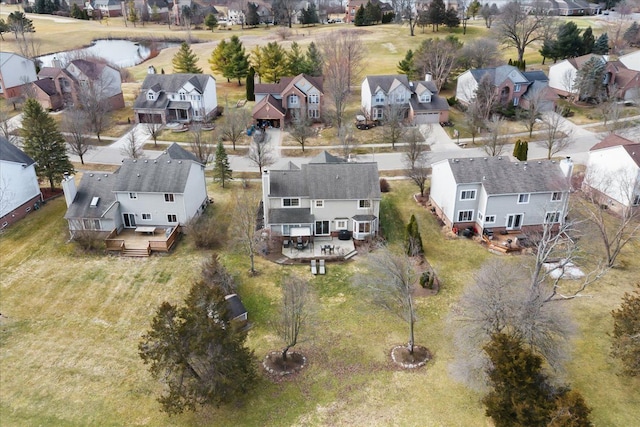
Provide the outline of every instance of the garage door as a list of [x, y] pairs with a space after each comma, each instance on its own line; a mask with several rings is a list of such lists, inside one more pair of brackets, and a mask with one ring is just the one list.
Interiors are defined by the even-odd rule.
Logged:
[[426, 113], [420, 114], [415, 116], [415, 124], [424, 124], [439, 123], [439, 116], [440, 116], [439, 112], [436, 112], [432, 113]]

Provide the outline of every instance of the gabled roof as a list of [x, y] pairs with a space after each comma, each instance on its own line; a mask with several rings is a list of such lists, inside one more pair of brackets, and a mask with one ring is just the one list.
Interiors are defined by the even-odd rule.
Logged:
[[37, 75], [39, 79], [46, 78], [53, 78], [64, 71], [60, 68], [56, 67], [42, 67]]
[[624, 148], [627, 152], [631, 159], [635, 162], [638, 167], [640, 167], [640, 143], [635, 143], [637, 144], [633, 144], [625, 145]]
[[0, 136], [0, 161], [3, 161], [28, 165], [35, 163], [35, 161], [20, 149], [9, 142], [8, 139], [3, 136]]
[[[255, 104], [252, 110], [252, 116], [256, 118], [263, 119], [281, 119], [285, 117], [285, 111], [282, 106], [282, 102], [279, 102], [271, 93], [263, 98]], [[259, 116], [261, 117], [256, 117], [261, 111], [265, 111]], [[266, 116], [262, 115], [266, 113]]]
[[584, 64], [588, 61], [594, 57], [599, 59], [604, 63], [606, 62], [606, 58], [602, 55], [596, 54], [589, 54], [578, 57], [566, 59], [573, 67], [577, 70], [581, 69]]
[[170, 159], [177, 160], [188, 160], [193, 161], [197, 163], [200, 163], [199, 159], [191, 152], [185, 149], [177, 143], [174, 143], [169, 146], [165, 152], [169, 157]]
[[190, 156], [180, 147], [174, 143], [167, 151], [154, 160], [140, 159], [125, 159], [118, 171], [113, 191], [119, 192], [164, 193], [184, 193], [188, 177], [193, 163], [199, 163], [195, 158]]
[[534, 70], [536, 71], [530, 71], [522, 72], [523, 76], [530, 82], [536, 82], [538, 81], [547, 82], [550, 80], [547, 76], [543, 71], [539, 70]]
[[254, 88], [254, 94], [263, 94], [280, 95], [294, 85], [303, 92], [307, 93], [310, 88], [304, 88], [297, 85], [303, 79], [307, 81], [321, 92], [323, 92], [323, 77], [321, 76], [316, 77], [302, 73], [296, 76], [282, 77], [278, 83], [268, 83], [256, 84]]
[[71, 61], [69, 65], [73, 65], [79, 69], [82, 73], [92, 80], [97, 80], [101, 77], [101, 73], [107, 65], [102, 63], [87, 60], [83, 59], [78, 59]]
[[569, 182], [563, 173], [557, 161], [550, 161], [510, 162], [507, 158], [497, 157], [477, 158], [446, 159], [449, 165], [457, 184], [481, 184], [489, 195], [547, 192], [552, 191], [569, 191]]
[[479, 82], [485, 74], [489, 75], [493, 84], [497, 86], [501, 85], [504, 81], [508, 79], [515, 83], [528, 83], [529, 81], [518, 68], [510, 65], [502, 65], [502, 66], [491, 68], [473, 69], [469, 70], [476, 81]]
[[632, 70], [640, 71], [640, 49], [635, 51], [619, 57], [619, 61], [623, 63], [626, 67]]
[[608, 148], [621, 145], [622, 146], [633, 144], [637, 144], [635, 142], [616, 134], [610, 134], [603, 139], [603, 140], [591, 147], [590, 151], [593, 151], [605, 148]]
[[270, 170], [270, 182], [269, 197], [307, 197], [313, 199], [342, 200], [377, 199], [381, 198], [377, 163], [367, 163], [347, 162], [326, 152], [315, 157], [307, 164], [303, 164], [300, 170]]
[[196, 74], [178, 73], [176, 74], [147, 74], [140, 90], [145, 91], [149, 88], [153, 88], [157, 92], [155, 84], [159, 86], [163, 92], [176, 93], [187, 83], [191, 84], [201, 93], [203, 93], [209, 80], [214, 78], [210, 75], [206, 74]]
[[[75, 197], [72, 203], [68, 208], [64, 218], [68, 219], [81, 218], [101, 218], [106, 216], [113, 217], [115, 211], [108, 212], [116, 200], [113, 190], [114, 185], [117, 179], [118, 173], [90, 172], [85, 172], [82, 177]], [[95, 196], [99, 198], [97, 206], [91, 208], [91, 203]]]
[[378, 90], [382, 90], [384, 93], [388, 94], [390, 90], [399, 86], [400, 85], [404, 86], [407, 90], [411, 90], [410, 89], [409, 81], [407, 75], [403, 74], [396, 75], [375, 75], [367, 76], [366, 79], [372, 94], [376, 93]]
[[57, 91], [54, 80], [50, 78], [44, 78], [37, 80], [32, 83], [39, 88], [46, 94], [49, 96], [57, 95]]
[[425, 102], [421, 103], [417, 97], [411, 97], [410, 103], [412, 110], [418, 113], [422, 111], [448, 111], [450, 108], [446, 99], [442, 97], [435, 95], [431, 97], [431, 102]]

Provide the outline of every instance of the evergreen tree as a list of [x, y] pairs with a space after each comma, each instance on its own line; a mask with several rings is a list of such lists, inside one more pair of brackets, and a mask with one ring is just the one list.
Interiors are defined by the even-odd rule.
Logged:
[[18, 39], [18, 35], [22, 36], [23, 40], [25, 37], [24, 33], [32, 32], [36, 32], [32, 20], [26, 17], [24, 13], [19, 11], [15, 11], [9, 14], [6, 21], [10, 31], [14, 33], [16, 40]]
[[406, 252], [408, 256], [423, 256], [424, 254], [423, 244], [417, 221], [414, 214], [412, 214], [406, 230], [406, 237], [405, 246]]
[[307, 8], [302, 10], [302, 25], [310, 25], [319, 23], [319, 19], [315, 4], [316, 3], [310, 2]]
[[618, 359], [622, 362], [624, 368], [623, 373], [630, 376], [636, 376], [640, 375], [640, 285], [639, 283], [636, 290], [633, 294], [625, 293], [622, 303], [619, 309], [611, 312], [614, 320], [614, 325], [612, 337], [612, 356]]
[[309, 65], [306, 61], [305, 56], [302, 52], [299, 45], [295, 41], [291, 43], [291, 48], [286, 54], [286, 74], [288, 75], [295, 76], [302, 73], [307, 73], [309, 70]]
[[595, 38], [591, 27], [588, 27], [582, 35], [582, 48], [581, 55], [585, 55], [591, 53], [592, 53], [594, 46], [595, 42]]
[[255, 69], [251, 66], [247, 75], [246, 82], [246, 97], [248, 101], [255, 101]]
[[434, 32], [438, 30], [438, 26], [445, 23], [447, 12], [443, 0], [433, 0], [430, 4], [428, 9], [429, 15], [429, 21], [433, 27]]
[[73, 173], [74, 169], [68, 157], [66, 150], [66, 141], [58, 130], [57, 125], [53, 118], [45, 111], [37, 100], [30, 98], [24, 103], [21, 134], [23, 138], [23, 147], [26, 154], [33, 158], [36, 163], [36, 174], [40, 180], [48, 180], [51, 189], [55, 189], [55, 184], [61, 181], [65, 172]]
[[[211, 71], [224, 76], [225, 75], [225, 71], [228, 66], [230, 59], [227, 55], [227, 41], [223, 38], [212, 52], [211, 56], [208, 61], [209, 62]], [[227, 82], [230, 82], [229, 78], [227, 78]]]
[[158, 307], [150, 329], [143, 337], [138, 347], [140, 356], [145, 364], [149, 366], [152, 376], [162, 381], [166, 387], [165, 393], [158, 399], [164, 411], [170, 414], [177, 414], [187, 410], [194, 410], [200, 405], [219, 405], [235, 402], [251, 388], [257, 379], [254, 364], [253, 352], [245, 346], [246, 332], [240, 330], [228, 319], [226, 302], [220, 286], [213, 286], [200, 281], [193, 285], [181, 308], [165, 302]]
[[413, 50], [409, 49], [406, 54], [404, 59], [399, 62], [397, 68], [398, 72], [407, 75], [410, 81], [415, 74], [414, 61], [414, 55]]
[[556, 52], [557, 57], [562, 59], [580, 56], [583, 49], [583, 41], [581, 35], [580, 37], [581, 30], [577, 28], [576, 22], [569, 21], [560, 25], [558, 31], [558, 36], [555, 45]]
[[481, 3], [477, 0], [473, 0], [469, 6], [467, 10], [467, 17], [471, 17], [475, 20], [476, 17], [480, 11], [481, 7]]
[[363, 26], [368, 24], [366, 24], [365, 15], [365, 10], [363, 5], [360, 5], [355, 14], [354, 21], [354, 25], [357, 26]]
[[547, 58], [553, 59], [554, 63], [557, 61], [558, 55], [557, 57], [556, 41], [550, 38], [546, 38], [543, 43], [543, 45], [539, 52], [543, 58], [543, 66]]
[[232, 171], [230, 167], [229, 159], [225, 149], [221, 141], [219, 141], [216, 148], [214, 167], [213, 172], [214, 180], [220, 182], [223, 188], [225, 188], [225, 184], [227, 180], [232, 180]]
[[323, 71], [323, 59], [321, 53], [314, 42], [312, 42], [307, 46], [306, 57], [306, 61], [308, 65], [308, 74], [312, 76], [321, 76]]
[[172, 61], [174, 73], [186, 73], [201, 74], [203, 70], [197, 66], [198, 58], [193, 52], [190, 47], [186, 42], [183, 42], [178, 52], [174, 56]]
[[458, 12], [453, 8], [449, 8], [446, 12], [445, 16], [444, 23], [448, 28], [455, 28], [459, 26], [460, 24], [460, 20], [458, 16]]
[[204, 23], [207, 28], [213, 32], [216, 27], [217, 27], [218, 23], [216, 16], [212, 13], [209, 13], [205, 18]]
[[261, 48], [262, 63], [260, 75], [264, 82], [270, 83], [279, 82], [280, 78], [286, 74], [286, 51], [276, 42], [270, 42]]
[[604, 33], [600, 36], [599, 36], [595, 43], [593, 48], [592, 53], [602, 55], [608, 54], [609, 50], [609, 43], [608, 34]]
[[624, 31], [623, 40], [631, 46], [636, 46], [640, 41], [640, 26], [637, 21], [633, 21], [633, 22], [625, 32]]
[[583, 66], [576, 72], [576, 81], [575, 85], [580, 99], [597, 103], [601, 101], [605, 95], [605, 87], [603, 83], [606, 70], [606, 64], [600, 57], [593, 57], [583, 64]]
[[247, 76], [250, 65], [249, 66], [248, 54], [245, 53], [245, 49], [242, 44], [238, 36], [233, 35], [226, 47], [226, 55], [229, 61], [223, 72], [223, 76], [227, 77], [227, 79], [237, 79], [239, 85], [241, 85], [241, 81]]
[[525, 161], [527, 160], [528, 152], [528, 143], [525, 139], [525, 141], [518, 139], [515, 144], [514, 147], [513, 156], [519, 160], [520, 161]]
[[260, 18], [258, 12], [258, 6], [256, 3], [250, 2], [247, 5], [246, 25], [254, 27], [259, 24]]
[[369, 0], [365, 8], [364, 20], [365, 24], [363, 25], [373, 25], [376, 23], [381, 21], [382, 17], [382, 13], [379, 4], [374, 4]]

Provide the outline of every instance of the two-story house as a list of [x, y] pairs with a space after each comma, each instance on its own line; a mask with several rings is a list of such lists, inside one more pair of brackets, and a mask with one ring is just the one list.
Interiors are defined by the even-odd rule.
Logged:
[[32, 60], [15, 53], [7, 52], [0, 52], [0, 94], [6, 99], [17, 97], [22, 94], [23, 89], [27, 88], [29, 84], [37, 79], [36, 68]]
[[85, 172], [77, 188], [73, 176], [65, 177], [62, 184], [68, 209], [65, 215], [72, 238], [77, 231], [91, 231], [108, 234], [118, 234], [124, 229], [135, 229], [139, 227], [154, 227], [173, 228], [185, 224], [204, 210], [208, 202], [205, 179], [204, 167], [193, 154], [174, 143], [156, 159], [126, 159], [114, 173], [98, 172]]
[[21, 219], [34, 209], [39, 208], [42, 198], [38, 180], [35, 169], [35, 161], [17, 147], [12, 144], [4, 137], [0, 135], [0, 230]]
[[353, 23], [355, 20], [355, 16], [357, 11], [361, 6], [366, 7], [368, 2], [371, 2], [375, 7], [375, 5], [379, 6], [381, 11], [383, 15], [394, 13], [394, 10], [392, 5], [386, 2], [379, 0], [349, 0], [347, 5], [346, 12], [344, 20], [345, 23]]
[[620, 214], [630, 213], [629, 208], [637, 208], [640, 204], [640, 143], [628, 139], [612, 133], [590, 149], [582, 190], [592, 195], [599, 203]]
[[300, 74], [294, 77], [282, 77], [279, 83], [255, 85], [255, 104], [252, 111], [252, 118], [261, 126], [268, 126], [279, 127], [285, 123], [300, 118], [307, 118], [313, 121], [321, 121], [323, 117], [324, 94], [323, 89], [323, 78], [311, 76], [304, 74]]
[[587, 61], [594, 57], [600, 59], [604, 65], [609, 60], [607, 55], [588, 54], [578, 57], [566, 59], [550, 66], [549, 71], [549, 86], [557, 92], [561, 96], [569, 96], [577, 94], [577, 89], [576, 85], [577, 73]]
[[215, 79], [211, 75], [203, 74], [179, 74], [147, 74], [141, 88], [140, 93], [134, 104], [135, 119], [137, 123], [158, 123], [203, 121], [217, 113], [217, 99]]
[[535, 82], [541, 88], [546, 87], [549, 80], [542, 71], [522, 72], [516, 67], [509, 65], [503, 65], [501, 66], [492, 68], [474, 69], [467, 70], [458, 77], [456, 88], [456, 99], [462, 104], [467, 106], [474, 102], [479, 84], [481, 80], [484, 76], [488, 75], [493, 86], [499, 103], [505, 105], [519, 106], [524, 99], [524, 96]]
[[85, 59], [72, 60], [65, 68], [60, 67], [59, 61], [53, 61], [59, 66], [51, 67], [43, 67], [38, 74], [38, 79], [32, 83], [33, 96], [40, 102], [43, 108], [55, 110], [75, 105], [80, 105], [84, 102], [83, 97], [89, 97], [103, 101], [109, 111], [124, 108], [124, 99], [121, 87], [121, 76], [118, 70], [104, 63]]
[[511, 162], [507, 158], [498, 157], [447, 159], [433, 164], [430, 201], [436, 213], [448, 227], [460, 230], [472, 226], [479, 232], [487, 228], [497, 231], [535, 231], [545, 224], [563, 224], [567, 213], [570, 188], [570, 179], [573, 167], [572, 162], [569, 158], [559, 161], [549, 161]]
[[393, 106], [404, 109], [405, 115], [412, 123], [417, 124], [438, 123], [448, 121], [449, 107], [446, 99], [437, 95], [437, 88], [430, 75], [425, 76], [425, 81], [409, 81], [407, 75], [401, 74], [399, 75], [383, 75], [367, 76], [363, 81], [361, 87], [361, 109], [373, 120], [384, 120], [389, 108]]
[[347, 162], [330, 154], [325, 151], [299, 167], [290, 162], [284, 169], [263, 171], [262, 180], [263, 203], [265, 228], [270, 230], [273, 235], [289, 237], [303, 230], [306, 236], [334, 236], [344, 229], [352, 232], [353, 238], [359, 240], [376, 235], [379, 229], [379, 213], [381, 197], [377, 164], [372, 162], [368, 163]]

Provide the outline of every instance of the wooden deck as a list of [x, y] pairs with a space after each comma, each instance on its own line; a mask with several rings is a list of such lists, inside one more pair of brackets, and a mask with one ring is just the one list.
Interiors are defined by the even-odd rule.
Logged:
[[483, 243], [485, 243], [490, 250], [494, 250], [503, 253], [520, 253], [528, 247], [528, 243], [523, 243], [523, 238], [526, 236], [519, 232], [512, 232], [505, 235], [497, 233], [493, 235], [493, 239], [489, 239], [487, 235], [482, 236]]
[[138, 233], [133, 229], [124, 229], [118, 235], [115, 230], [104, 240], [108, 251], [120, 252], [122, 256], [135, 256], [140, 257], [149, 256], [153, 252], [169, 252], [176, 242], [177, 237], [180, 232], [180, 227], [157, 227], [153, 233]]
[[[304, 260], [316, 259], [337, 260], [346, 259], [356, 253], [353, 240], [340, 240], [336, 238], [332, 239], [328, 238], [316, 238], [314, 242], [308, 244], [304, 249], [297, 249], [294, 243], [288, 247], [282, 247], [282, 255], [290, 259], [303, 261]], [[322, 248], [328, 245], [333, 247], [333, 251]]]

